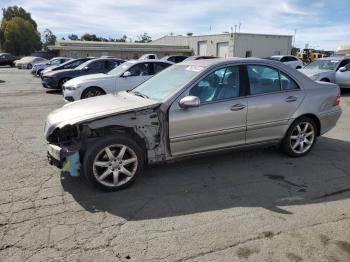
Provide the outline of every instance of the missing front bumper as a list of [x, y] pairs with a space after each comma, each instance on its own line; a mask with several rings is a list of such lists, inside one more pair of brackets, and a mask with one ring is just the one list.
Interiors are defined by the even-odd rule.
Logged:
[[56, 145], [50, 144], [48, 146], [48, 154], [47, 152], [49, 164], [53, 165], [61, 169], [65, 172], [69, 173], [69, 175], [74, 176], [79, 176], [80, 172], [80, 155], [78, 150], [70, 150], [67, 148], [62, 148]]

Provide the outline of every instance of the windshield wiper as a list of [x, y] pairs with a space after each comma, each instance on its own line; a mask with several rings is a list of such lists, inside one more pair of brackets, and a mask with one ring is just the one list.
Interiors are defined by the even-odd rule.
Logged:
[[148, 98], [146, 99], [150, 98], [146, 95], [137, 91], [132, 92], [134, 95], [139, 96], [143, 98]]

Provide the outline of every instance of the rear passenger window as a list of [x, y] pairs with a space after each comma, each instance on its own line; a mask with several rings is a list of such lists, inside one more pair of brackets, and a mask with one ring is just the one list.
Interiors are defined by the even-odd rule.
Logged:
[[250, 94], [252, 95], [268, 93], [276, 92], [281, 90], [280, 85], [279, 76], [279, 72], [276, 70], [272, 68], [265, 66], [252, 65], [248, 65], [247, 67], [250, 85]]
[[299, 89], [299, 87], [293, 79], [292, 79], [288, 76], [281, 72], [280, 73], [281, 84], [282, 90], [294, 90]]

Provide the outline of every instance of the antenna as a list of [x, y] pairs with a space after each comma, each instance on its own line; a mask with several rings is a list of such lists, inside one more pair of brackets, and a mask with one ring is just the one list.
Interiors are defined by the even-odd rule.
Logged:
[[238, 31], [240, 34], [240, 31], [242, 24], [243, 23], [239, 22]]
[[235, 34], [237, 31], [237, 25], [238, 24], [234, 25], [235, 29]]
[[297, 29], [294, 29], [294, 33], [293, 42], [293, 46], [295, 46], [295, 42]]

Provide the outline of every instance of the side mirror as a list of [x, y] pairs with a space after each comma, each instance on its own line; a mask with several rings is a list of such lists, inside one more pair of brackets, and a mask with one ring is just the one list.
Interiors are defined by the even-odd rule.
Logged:
[[89, 71], [89, 67], [87, 66], [83, 68], [83, 71]]
[[127, 77], [131, 76], [131, 72], [129, 71], [128, 71], [124, 72], [125, 73], [121, 76], [123, 77]]
[[339, 70], [341, 72], [346, 72], [347, 71], [346, 67], [340, 67]]
[[183, 97], [179, 102], [179, 107], [183, 109], [185, 109], [191, 107], [199, 107], [200, 105], [200, 99], [198, 97], [194, 96], [185, 96], [187, 97]]

